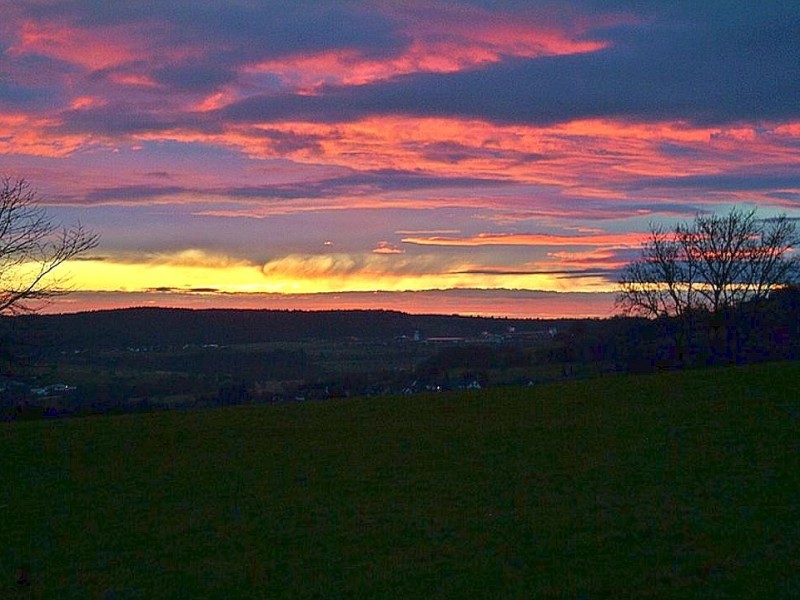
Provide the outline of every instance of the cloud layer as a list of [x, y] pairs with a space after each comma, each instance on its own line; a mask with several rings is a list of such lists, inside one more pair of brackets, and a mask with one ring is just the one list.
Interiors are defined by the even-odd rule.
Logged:
[[[666, 223], [742, 204], [797, 217], [800, 199], [800, 4], [793, 2], [645, 2], [427, 0], [411, 3], [370, 1], [222, 2], [187, 0], [147, 3], [117, 0], [20, 0], [6, 5], [0, 27], [0, 174], [30, 178], [60, 219], [79, 220], [103, 233], [104, 264], [139, 265], [137, 289], [263, 289], [249, 277], [281, 272], [287, 285], [306, 291], [383, 290], [472, 287], [538, 289], [611, 289], [615, 272], [630, 257], [649, 221]], [[112, 270], [97, 271], [86, 289], [123, 289]], [[203, 278], [197, 265], [177, 264], [178, 257], [202, 257]], [[170, 256], [169, 275], [153, 257]], [[212, 256], [228, 258], [229, 264], [209, 264]]]

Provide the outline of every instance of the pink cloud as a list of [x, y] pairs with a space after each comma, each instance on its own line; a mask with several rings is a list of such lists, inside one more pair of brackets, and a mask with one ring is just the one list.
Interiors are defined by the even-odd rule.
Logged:
[[644, 240], [644, 234], [633, 232], [626, 233], [577, 235], [573, 236], [536, 233], [482, 233], [475, 236], [458, 238], [454, 237], [435, 236], [427, 237], [409, 237], [401, 239], [405, 243], [430, 246], [464, 246], [468, 247], [481, 246], [540, 246], [544, 247], [561, 246], [609, 246], [636, 247]]
[[386, 241], [382, 241], [378, 243], [377, 247], [372, 250], [373, 253], [378, 254], [403, 254], [405, 251], [397, 246]]

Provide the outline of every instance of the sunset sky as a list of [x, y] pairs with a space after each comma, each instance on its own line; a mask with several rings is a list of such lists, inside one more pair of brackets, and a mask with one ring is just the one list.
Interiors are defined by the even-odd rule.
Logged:
[[102, 235], [100, 247], [65, 266], [75, 293], [56, 302], [49, 311], [140, 305], [273, 308], [387, 308], [407, 311], [526, 316], [610, 316], [617, 269], [633, 258], [648, 224], [689, 220], [701, 212], [757, 207], [760, 217], [783, 213], [800, 218], [800, 2], [709, 0], [444, 1], [0, 0], [0, 175], [29, 180], [57, 222], [80, 223]]

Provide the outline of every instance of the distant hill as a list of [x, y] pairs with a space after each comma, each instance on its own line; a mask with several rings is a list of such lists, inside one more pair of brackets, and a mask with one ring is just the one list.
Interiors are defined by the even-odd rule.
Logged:
[[2, 319], [3, 324], [39, 337], [50, 347], [67, 348], [107, 348], [137, 346], [170, 346], [188, 344], [238, 344], [315, 339], [390, 339], [400, 336], [413, 337], [416, 331], [423, 337], [475, 337], [483, 333], [500, 334], [514, 328], [518, 331], [535, 331], [553, 327], [564, 327], [576, 320], [548, 320], [492, 318], [436, 315], [412, 315], [395, 311], [373, 310], [321, 311], [246, 310], [217, 309], [201, 310], [158, 308], [132, 308], [57, 315], [31, 315]]

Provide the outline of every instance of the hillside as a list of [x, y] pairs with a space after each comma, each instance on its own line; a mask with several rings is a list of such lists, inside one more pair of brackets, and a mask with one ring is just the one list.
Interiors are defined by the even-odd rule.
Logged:
[[285, 596], [362, 597], [577, 597], [788, 597], [799, 589], [800, 521], [798, 362], [743, 367], [624, 376], [485, 392], [326, 402], [0, 424], [0, 504], [8, 518], [0, 520], [0, 594], [15, 592], [14, 572], [24, 574], [35, 597]]
[[48, 344], [61, 347], [92, 348], [139, 346], [167, 346], [187, 344], [240, 344], [311, 339], [340, 339], [354, 337], [363, 339], [392, 338], [396, 336], [412, 336], [416, 331], [427, 337], [448, 336], [476, 336], [483, 332], [502, 333], [510, 327], [533, 330], [569, 323], [574, 320], [550, 321], [434, 315], [414, 315], [393, 311], [374, 310], [322, 311], [235, 310], [212, 309], [202, 310], [152, 308], [134, 308], [58, 315], [31, 315], [20, 318], [3, 320], [5, 324], [45, 338]]

